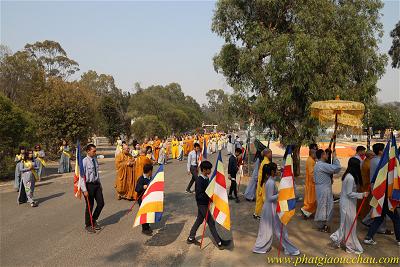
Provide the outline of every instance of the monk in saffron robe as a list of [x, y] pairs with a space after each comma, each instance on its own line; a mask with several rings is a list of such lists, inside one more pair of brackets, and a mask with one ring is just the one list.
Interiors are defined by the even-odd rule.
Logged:
[[301, 211], [305, 219], [308, 219], [311, 215], [315, 213], [317, 207], [316, 196], [314, 177], [314, 169], [316, 162], [316, 151], [318, 150], [318, 146], [315, 144], [310, 144], [309, 149], [309, 156], [307, 160], [306, 161], [306, 173], [305, 188], [304, 201], [304, 205], [301, 209]]
[[189, 155], [190, 151], [192, 151], [194, 148], [194, 139], [191, 135], [188, 140], [188, 152], [187, 152]]
[[[152, 160], [150, 159], [146, 156], [146, 149], [141, 149], [140, 153], [136, 160], [135, 165], [134, 171], [135, 175], [135, 186], [137, 183], [137, 179], [139, 179], [139, 177], [143, 175], [143, 169], [144, 165], [148, 164], [152, 165]], [[135, 200], [138, 197], [136, 191], [135, 193]]]
[[158, 136], [155, 136], [155, 139], [153, 143], [153, 148], [155, 161], [158, 162], [159, 155], [160, 151], [160, 147], [161, 143], [160, 138], [159, 140]]
[[172, 159], [177, 159], [178, 157], [178, 150], [179, 142], [175, 136], [174, 138], [171, 142], [171, 149], [172, 155]]
[[262, 153], [263, 157], [264, 157], [262, 162], [261, 162], [258, 174], [257, 188], [256, 191], [256, 201], [255, 212], [253, 215], [254, 218], [260, 218], [261, 212], [264, 204], [265, 194], [265, 189], [264, 185], [261, 185], [262, 175], [262, 171], [263, 167], [271, 162], [272, 158], [272, 152], [269, 148], [265, 148]]
[[117, 155], [115, 159], [116, 174], [115, 183], [115, 187], [117, 194], [118, 201], [123, 198], [133, 200], [134, 195], [128, 194], [129, 189], [135, 188], [134, 169], [135, 161], [129, 150], [129, 146], [125, 143], [122, 148], [122, 152]]
[[[371, 190], [370, 185], [370, 166], [371, 160], [374, 156], [374, 152], [370, 150], [366, 152], [366, 157], [362, 164], [361, 168], [362, 184], [358, 189], [358, 192], [368, 192]], [[360, 212], [359, 217], [361, 218], [365, 218], [370, 211], [370, 207], [371, 208], [368, 204], [372, 198], [372, 194], [370, 194], [366, 200]], [[358, 199], [357, 204], [357, 210], [358, 210], [361, 204], [362, 200], [363, 199]]]

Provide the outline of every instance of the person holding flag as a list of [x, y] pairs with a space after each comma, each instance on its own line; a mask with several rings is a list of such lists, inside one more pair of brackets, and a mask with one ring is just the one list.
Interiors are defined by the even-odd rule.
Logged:
[[[97, 221], [104, 206], [104, 201], [101, 182], [100, 183], [99, 170], [99, 165], [96, 158], [96, 146], [93, 144], [87, 144], [86, 150], [87, 156], [82, 160], [83, 172], [84, 176], [80, 175], [79, 180], [80, 189], [83, 193], [86, 201], [85, 222], [86, 229], [88, 233], [94, 233], [98, 230], [101, 230], [101, 228], [97, 222]], [[96, 200], [97, 206], [93, 213], [94, 200]]]
[[[201, 173], [199, 176], [196, 176], [195, 191], [195, 196], [198, 209], [197, 217], [191, 229], [187, 242], [189, 244], [193, 244], [200, 245], [200, 243], [195, 239], [196, 233], [201, 224], [206, 221], [210, 229], [212, 235], [219, 249], [223, 249], [230, 244], [230, 241], [222, 240], [218, 234], [215, 226], [215, 222], [213, 218], [210, 214], [209, 207], [212, 200], [210, 198], [206, 191], [209, 185], [209, 178], [208, 178], [211, 173], [212, 166], [211, 162], [207, 161], [203, 161], [200, 165], [200, 169]], [[226, 195], [226, 189], [225, 192]]]
[[[279, 195], [278, 190], [275, 184], [277, 174], [277, 165], [272, 162], [271, 163], [264, 165], [262, 169], [262, 174], [261, 185], [265, 190], [266, 199], [263, 205], [262, 214], [259, 226], [259, 229], [255, 245], [253, 249], [253, 253], [264, 254], [270, 251], [272, 246], [273, 236], [274, 234], [281, 242], [285, 252], [285, 254], [295, 256], [299, 255], [300, 253], [299, 249], [290, 242], [287, 230], [283, 223], [278, 216], [277, 205]], [[293, 196], [294, 194], [294, 189], [292, 186]]]
[[[136, 188], [135, 190], [138, 196], [138, 203], [140, 207], [142, 203], [142, 198], [144, 193], [148, 187], [152, 178], [153, 165], [149, 164], [145, 164], [143, 167], [143, 175], [141, 175], [138, 179], [137, 183]], [[146, 235], [152, 235], [152, 231], [149, 223], [143, 223], [142, 226], [142, 233]]]
[[372, 207], [371, 215], [374, 219], [364, 240], [364, 243], [370, 245], [374, 245], [378, 244], [373, 240], [374, 235], [375, 235], [387, 214], [393, 222], [396, 240], [397, 240], [397, 245], [400, 246], [400, 218], [397, 209], [400, 202], [400, 166], [398, 157], [398, 153], [396, 145], [396, 140], [392, 133], [392, 138], [388, 142], [385, 148], [381, 159], [379, 162], [377, 169], [371, 182], [372, 194], [372, 198], [370, 204]]
[[[353, 157], [348, 160], [348, 166], [342, 178], [342, 185], [340, 201], [340, 228], [330, 236], [330, 238], [336, 246], [340, 247], [340, 243], [347, 241], [345, 245], [346, 247], [346, 252], [359, 254], [363, 253], [363, 249], [358, 239], [356, 231], [356, 225], [352, 230], [351, 225], [356, 218], [357, 206], [357, 199], [362, 199], [369, 196], [369, 192], [358, 193], [356, 188], [362, 186], [362, 180], [360, 168], [361, 162], [359, 158]], [[350, 239], [346, 240], [345, 239], [351, 230]]]

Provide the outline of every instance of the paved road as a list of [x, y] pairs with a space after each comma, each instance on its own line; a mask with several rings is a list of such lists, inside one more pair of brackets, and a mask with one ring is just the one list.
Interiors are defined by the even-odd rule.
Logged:
[[[233, 238], [234, 242], [230, 250], [218, 251], [207, 234], [205, 241], [205, 246], [202, 251], [194, 245], [188, 246], [185, 241], [195, 218], [196, 207], [193, 195], [183, 193], [189, 179], [185, 170], [185, 162], [174, 162], [165, 166], [165, 209], [162, 221], [152, 227], [155, 231], [152, 237], [142, 235], [140, 227], [132, 228], [136, 206], [132, 215], [124, 216], [133, 202], [116, 200], [113, 186], [115, 174], [113, 158], [108, 157], [100, 160], [101, 176], [104, 190], [105, 206], [99, 220], [105, 229], [93, 235], [88, 235], [83, 228], [84, 203], [73, 197], [72, 175], [53, 175], [39, 184], [35, 192], [35, 197], [40, 203], [38, 209], [25, 205], [17, 206], [16, 201], [16, 194], [10, 185], [1, 185], [0, 190], [0, 213], [1, 231], [0, 266], [108, 266], [112, 265], [129, 266], [242, 266], [250, 264], [254, 266], [266, 266], [265, 256], [251, 253], [259, 225], [251, 216], [255, 204], [244, 201], [238, 204], [231, 202], [232, 234], [219, 227], [218, 229], [224, 239]], [[290, 237], [303, 253], [314, 256], [337, 255], [349, 256], [345, 252], [328, 248], [329, 239], [327, 234], [322, 234], [313, 229], [311, 221], [302, 221], [298, 214], [289, 225]], [[381, 256], [390, 256], [399, 255], [399, 248], [394, 245], [393, 237], [379, 236], [377, 239], [380, 245], [372, 249], [366, 247], [366, 255]], [[277, 241], [274, 241], [274, 246], [269, 256], [277, 256]], [[359, 237], [364, 237], [365, 229], [360, 225]], [[209, 159], [215, 163], [215, 154]], [[338, 212], [336, 212], [336, 226], [338, 221]], [[199, 229], [198, 236], [202, 233]], [[244, 185], [240, 190], [244, 191]]]

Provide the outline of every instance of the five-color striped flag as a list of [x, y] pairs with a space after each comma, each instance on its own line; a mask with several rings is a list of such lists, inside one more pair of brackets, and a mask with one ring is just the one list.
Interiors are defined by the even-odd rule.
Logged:
[[202, 151], [199, 157], [199, 161], [198, 164], [200, 167], [201, 162], [207, 159], [207, 145], [206, 138], [203, 139]]
[[386, 188], [386, 183], [388, 172], [389, 159], [390, 139], [385, 148], [374, 175], [371, 181], [373, 185], [372, 192], [372, 198], [370, 204], [372, 207], [372, 212], [371, 217], [378, 217], [381, 215], [384, 202], [385, 198]]
[[[81, 199], [81, 182], [84, 181], [85, 181], [85, 179], [84, 175], [85, 175], [83, 167], [83, 161], [81, 155], [81, 150], [80, 143], [81, 142], [77, 141], [76, 154], [76, 158], [74, 176], [74, 193], [75, 197]], [[79, 178], [82, 177], [82, 179]]]
[[292, 151], [291, 146], [288, 146], [287, 150], [287, 157], [285, 163], [281, 180], [279, 185], [278, 192], [277, 212], [281, 221], [285, 226], [289, 222], [291, 218], [295, 213], [296, 197], [295, 199], [294, 181], [293, 166]]
[[139, 209], [134, 222], [134, 227], [146, 223], [154, 223], [160, 221], [163, 213], [164, 186], [164, 167], [162, 164], [150, 182], [147, 188], [142, 197], [142, 202]]
[[215, 220], [217, 222], [221, 225], [228, 230], [230, 230], [230, 212], [229, 208], [227, 192], [226, 187], [225, 173], [223, 164], [222, 160], [221, 151], [219, 152], [214, 172], [212, 176], [208, 186], [206, 190], [206, 194], [210, 197], [211, 201], [209, 209], [211, 214]]
[[399, 204], [400, 202], [400, 171], [399, 156], [398, 158], [399, 152], [397, 148], [396, 141], [396, 140], [393, 134], [392, 134], [390, 151], [389, 152], [388, 176], [388, 196], [389, 200], [388, 205], [389, 209], [393, 211]]

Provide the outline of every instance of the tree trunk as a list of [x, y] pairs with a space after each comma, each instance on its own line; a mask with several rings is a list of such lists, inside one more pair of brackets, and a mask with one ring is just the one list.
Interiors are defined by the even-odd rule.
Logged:
[[296, 177], [300, 175], [300, 151], [301, 145], [296, 145], [294, 149], [293, 150], [293, 154], [292, 152], [293, 158], [293, 166], [294, 176], [296, 176]]

